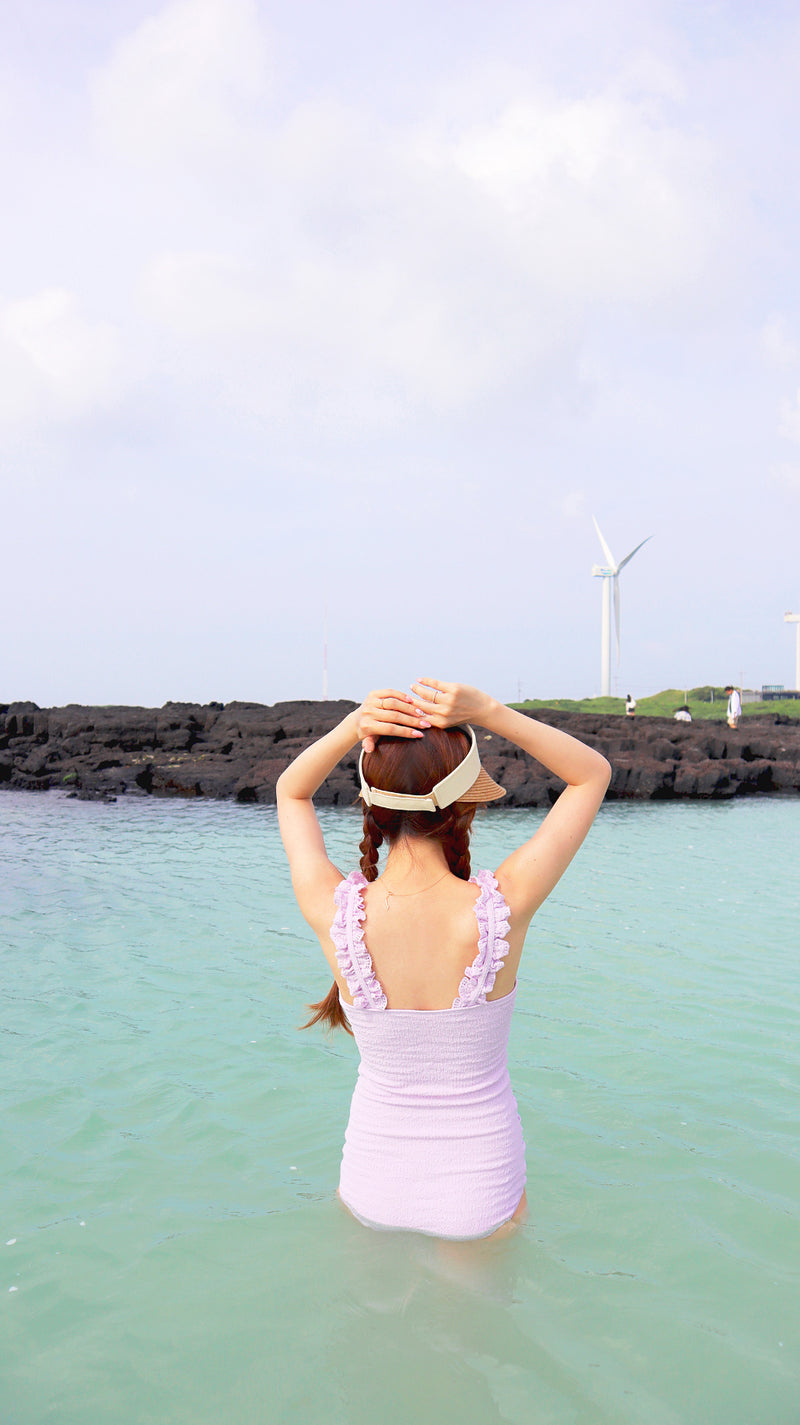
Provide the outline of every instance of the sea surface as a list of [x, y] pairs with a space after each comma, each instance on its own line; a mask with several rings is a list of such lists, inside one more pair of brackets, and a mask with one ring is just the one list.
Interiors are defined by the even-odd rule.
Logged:
[[[609, 807], [529, 933], [511, 1042], [511, 1070], [527, 1141], [530, 1220], [516, 1237], [501, 1243], [455, 1244], [361, 1228], [333, 1197], [356, 1060], [352, 1040], [296, 1027], [330, 983], [327, 968], [294, 906], [273, 808], [122, 799], [112, 806], [10, 792], [0, 795], [0, 1413], [1, 1425], [340, 1425], [450, 1425], [796, 1425], [800, 1420], [800, 872], [800, 799]], [[474, 864], [493, 867], [537, 826], [542, 813], [494, 809], [477, 819]], [[346, 871], [357, 863], [358, 813], [324, 810], [321, 817], [334, 860]]]

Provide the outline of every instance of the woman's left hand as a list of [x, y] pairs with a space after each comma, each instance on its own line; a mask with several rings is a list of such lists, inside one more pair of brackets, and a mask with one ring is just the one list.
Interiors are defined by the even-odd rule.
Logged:
[[423, 729], [430, 727], [430, 723], [416, 711], [414, 701], [405, 693], [392, 689], [380, 689], [370, 692], [356, 713], [357, 733], [362, 742], [363, 750], [369, 753], [375, 750], [375, 739], [382, 736], [403, 737], [411, 738], [423, 736]]
[[462, 723], [475, 723], [487, 727], [486, 717], [490, 716], [494, 701], [487, 693], [468, 685], [449, 682], [440, 682], [430, 678], [424, 678], [410, 685], [415, 696], [414, 705], [422, 715], [427, 718], [434, 727], [445, 728]]

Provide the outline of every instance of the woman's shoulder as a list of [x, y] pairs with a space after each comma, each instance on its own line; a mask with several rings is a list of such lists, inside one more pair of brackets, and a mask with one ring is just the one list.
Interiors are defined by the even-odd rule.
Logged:
[[355, 869], [350, 871], [347, 875], [340, 873], [341, 879], [337, 888], [344, 886], [364, 886], [368, 884], [367, 878], [360, 869]]
[[505, 903], [505, 897], [499, 883], [496, 873], [489, 869], [477, 869], [471, 874], [470, 881], [479, 886], [481, 891], [481, 899], [486, 900], [491, 899]]
[[354, 890], [360, 890], [368, 884], [366, 877], [360, 869], [355, 869], [348, 874], [342, 876], [334, 890], [334, 901], [337, 906], [341, 906], [349, 900]]
[[307, 879], [301, 886], [294, 884], [295, 895], [304, 918], [322, 941], [326, 939], [333, 919], [348, 902], [354, 890], [367, 883], [361, 871], [353, 871], [347, 876], [331, 864], [327, 875]]
[[495, 873], [491, 870], [486, 868], [478, 868], [473, 870], [470, 876], [470, 881], [492, 889], [497, 886], [497, 881]]

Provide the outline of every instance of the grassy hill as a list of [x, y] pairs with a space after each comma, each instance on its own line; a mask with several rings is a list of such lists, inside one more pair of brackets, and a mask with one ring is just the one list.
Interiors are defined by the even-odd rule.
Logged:
[[[625, 715], [625, 698], [607, 696], [579, 700], [563, 699], [547, 699], [529, 700], [511, 705], [522, 710], [534, 711], [545, 707], [570, 712]], [[707, 686], [689, 690], [688, 704], [693, 720], [726, 721], [727, 698], [723, 689]], [[637, 699], [636, 716], [673, 717], [675, 711], [686, 703], [685, 690], [667, 689], [653, 695]], [[772, 702], [746, 703], [743, 707], [743, 720], [755, 716], [780, 714], [800, 721], [800, 700], [784, 699]]]

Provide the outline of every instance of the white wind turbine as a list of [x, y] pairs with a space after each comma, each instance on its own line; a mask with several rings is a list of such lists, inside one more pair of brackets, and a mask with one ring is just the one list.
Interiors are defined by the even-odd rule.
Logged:
[[601, 640], [601, 695], [606, 696], [610, 695], [611, 671], [611, 638], [610, 629], [611, 585], [613, 580], [613, 590], [617, 659], [618, 665], [620, 658], [620, 608], [619, 575], [621, 571], [652, 536], [649, 536], [634, 548], [621, 562], [617, 564], [603, 536], [596, 519], [592, 516], [596, 531], [607, 560], [607, 565], [603, 566], [596, 564], [592, 566], [592, 575], [603, 579], [602, 621]]

